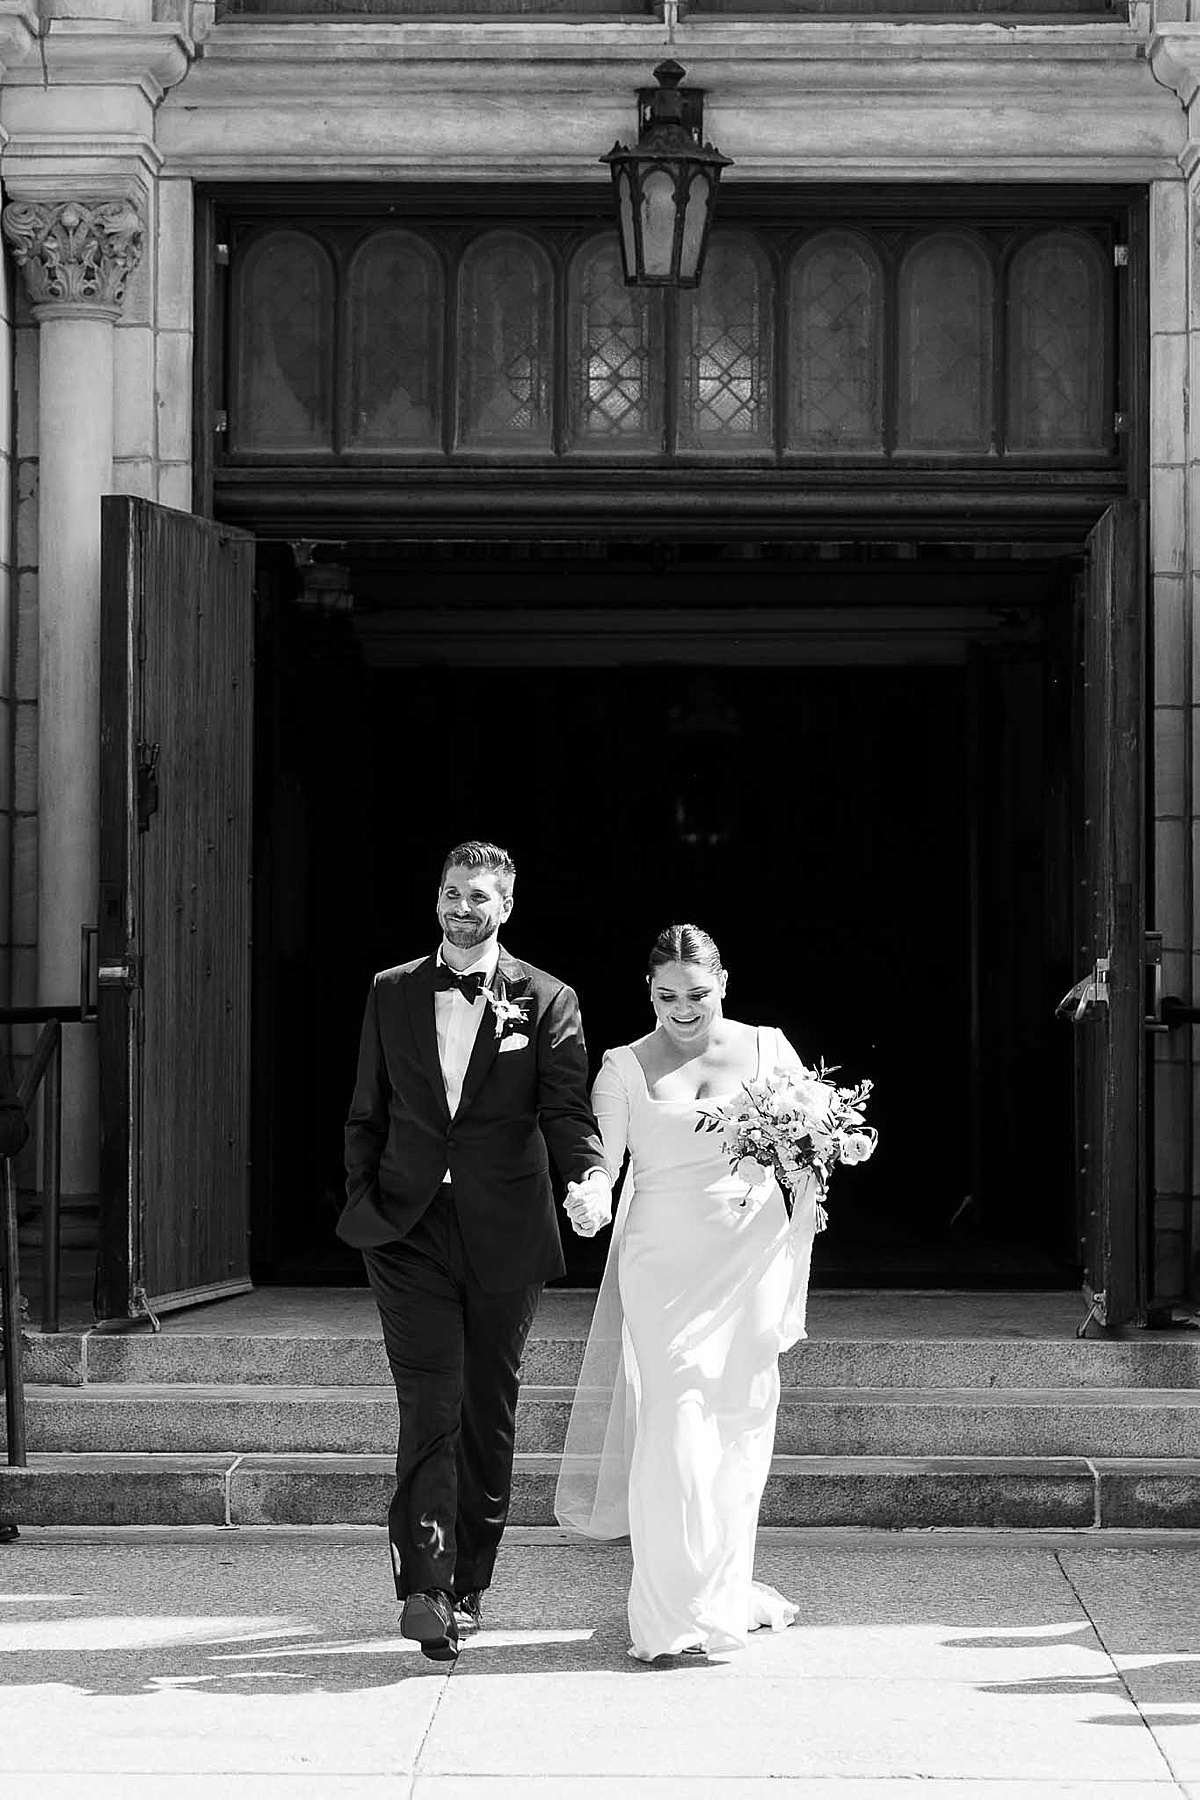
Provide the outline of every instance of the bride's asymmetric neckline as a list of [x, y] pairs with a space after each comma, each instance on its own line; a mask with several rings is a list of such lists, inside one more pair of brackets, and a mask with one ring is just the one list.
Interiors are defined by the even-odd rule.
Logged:
[[[674, 1100], [660, 1099], [653, 1094], [648, 1077], [636, 1050], [631, 1044], [629, 1052], [639, 1071], [647, 1100], [653, 1105], [686, 1105], [693, 1106], [723, 1103], [732, 1099], [741, 1091], [741, 1085], [727, 1093], [696, 1096]], [[750, 1079], [761, 1080], [763, 1061], [762, 1029], [755, 1026], [756, 1052], [756, 1062], [754, 1076]]]

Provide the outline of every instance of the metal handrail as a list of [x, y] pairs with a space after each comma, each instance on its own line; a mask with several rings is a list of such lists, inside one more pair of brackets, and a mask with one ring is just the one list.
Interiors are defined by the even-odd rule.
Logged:
[[[62, 1025], [86, 1016], [80, 1007], [0, 1008], [0, 1024], [41, 1022], [43, 1027], [17, 1094], [26, 1115], [41, 1088], [43, 1228], [42, 1233], [42, 1332], [55, 1334], [59, 1327], [61, 1167]], [[0, 1190], [0, 1319], [4, 1356], [5, 1410], [8, 1464], [23, 1468], [27, 1463], [27, 1438], [24, 1394], [16, 1182], [12, 1158], [6, 1156]]]

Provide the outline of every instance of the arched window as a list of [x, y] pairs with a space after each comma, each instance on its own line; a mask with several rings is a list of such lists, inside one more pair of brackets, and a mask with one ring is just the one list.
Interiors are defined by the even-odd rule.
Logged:
[[936, 453], [986, 454], [992, 447], [993, 283], [990, 263], [979, 243], [963, 234], [945, 232], [923, 239], [904, 257], [899, 277], [898, 449]]
[[881, 451], [883, 447], [883, 281], [878, 256], [851, 232], [829, 231], [814, 237], [795, 254], [790, 272], [789, 447], [803, 452]]
[[1104, 377], [1107, 339], [1105, 267], [1098, 246], [1079, 232], [1064, 230], [1043, 232], [1023, 245], [1012, 258], [1008, 273], [1007, 448], [1026, 451], [1102, 450], [1107, 447], [1111, 404]]
[[459, 273], [459, 444], [465, 448], [550, 449], [552, 435], [553, 282], [549, 258], [534, 242], [518, 234], [491, 234], [467, 249]]
[[349, 357], [349, 397], [344, 427], [345, 443], [351, 448], [436, 448], [440, 446], [443, 282], [438, 257], [424, 240], [408, 230], [388, 229], [372, 236], [355, 251], [348, 268], [346, 290]]
[[571, 261], [568, 284], [570, 435], [573, 448], [615, 451], [661, 447], [662, 411], [661, 359], [653, 354], [650, 297], [644, 290], [625, 287], [617, 241], [611, 234], [585, 245]]
[[334, 279], [332, 261], [322, 245], [303, 231], [281, 230], [267, 232], [247, 249], [239, 263], [233, 317], [230, 447], [235, 452], [329, 452], [333, 447]]
[[692, 293], [682, 312], [683, 355], [680, 430], [681, 448], [725, 454], [773, 448], [772, 392], [772, 284], [769, 265], [762, 249], [746, 236], [717, 233], [709, 244], [700, 288]]

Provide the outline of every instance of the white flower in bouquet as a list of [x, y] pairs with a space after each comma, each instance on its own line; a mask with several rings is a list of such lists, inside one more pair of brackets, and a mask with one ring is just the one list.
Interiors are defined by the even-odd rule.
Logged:
[[747, 1192], [738, 1205], [745, 1206], [751, 1184], [740, 1168], [747, 1160], [775, 1174], [790, 1219], [801, 1183], [809, 1177], [817, 1181], [816, 1230], [823, 1230], [827, 1223], [825, 1200], [833, 1167], [858, 1165], [874, 1153], [878, 1132], [865, 1124], [862, 1110], [874, 1086], [868, 1079], [852, 1087], [838, 1087], [827, 1078], [833, 1071], [821, 1063], [818, 1068], [776, 1068], [768, 1078], [743, 1083], [740, 1094], [733, 1100], [701, 1109], [695, 1129], [721, 1132], [733, 1171], [747, 1184]]

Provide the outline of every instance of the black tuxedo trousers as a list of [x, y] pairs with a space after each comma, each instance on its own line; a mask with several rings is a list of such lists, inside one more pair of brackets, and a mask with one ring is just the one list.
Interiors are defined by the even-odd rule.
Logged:
[[468, 1259], [450, 1184], [444, 1185], [404, 1238], [362, 1250], [367, 1273], [380, 1314], [386, 1351], [397, 1392], [401, 1420], [396, 1465], [396, 1491], [387, 1518], [397, 1596], [438, 1588], [460, 1595], [488, 1587], [509, 1507], [520, 1360], [543, 1286], [541, 1282], [496, 1292], [481, 1286]]

